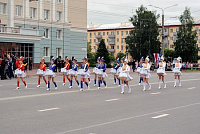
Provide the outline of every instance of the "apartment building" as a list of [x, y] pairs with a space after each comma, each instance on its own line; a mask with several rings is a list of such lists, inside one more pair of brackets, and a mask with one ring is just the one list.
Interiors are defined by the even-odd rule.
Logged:
[[[92, 52], [96, 52], [97, 51], [100, 39], [104, 39], [107, 48], [115, 57], [120, 52], [125, 53], [127, 44], [125, 43], [125, 39], [129, 34], [131, 30], [134, 30], [134, 26], [129, 22], [125, 22], [127, 23], [108, 24], [100, 25], [90, 25], [88, 28], [88, 42], [91, 42]], [[176, 21], [169, 21], [171, 22], [166, 21], [164, 35], [165, 36], [164, 43], [164, 47], [170, 49], [174, 50], [174, 43], [177, 39], [177, 33], [179, 30], [180, 23], [177, 19]], [[199, 56], [200, 54], [200, 21], [196, 21], [194, 26], [193, 30], [196, 30], [197, 34], [196, 38], [197, 42], [197, 46], [199, 49]], [[161, 26], [159, 26], [160, 34], [158, 37], [158, 41], [159, 39], [162, 43], [161, 30]], [[159, 25], [161, 24], [158, 21]]]
[[[64, 58], [66, 56], [71, 57], [71, 56], [75, 57], [80, 61], [82, 57], [87, 56], [87, 0], [0, 0], [0, 18], [1, 22], [0, 27], [0, 57], [4, 53], [11, 53], [17, 56], [21, 56], [29, 58], [33, 58], [34, 63], [39, 63], [41, 58], [44, 57], [48, 63], [51, 56]], [[83, 10], [76, 10], [81, 9]]]

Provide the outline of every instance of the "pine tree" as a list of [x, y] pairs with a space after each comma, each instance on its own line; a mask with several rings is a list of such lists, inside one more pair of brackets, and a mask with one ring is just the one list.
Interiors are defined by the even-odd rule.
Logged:
[[158, 28], [157, 19], [159, 16], [160, 15], [156, 16], [155, 15], [153, 12], [149, 11], [142, 5], [136, 10], [136, 15], [132, 16], [130, 20], [132, 23], [134, 27], [134, 30], [130, 32], [130, 35], [126, 38], [126, 42], [129, 46], [129, 51], [131, 55], [134, 59], [138, 59], [138, 60], [142, 57], [150, 56], [150, 58], [153, 58], [153, 53], [160, 53], [160, 42], [157, 38], [159, 34]]
[[105, 63], [108, 64], [110, 63], [109, 53], [106, 47], [104, 40], [102, 39], [100, 42], [99, 46], [96, 53], [96, 59], [99, 57], [104, 57]]
[[190, 9], [186, 7], [184, 12], [183, 13], [180, 17], [179, 19], [181, 23], [179, 30], [177, 34], [177, 39], [175, 43], [175, 52], [176, 56], [178, 56], [182, 57], [182, 60], [186, 62], [197, 62], [198, 58], [198, 50], [196, 45], [197, 41], [198, 40], [195, 40], [196, 35], [196, 31], [193, 31], [194, 22], [193, 19], [191, 15]]

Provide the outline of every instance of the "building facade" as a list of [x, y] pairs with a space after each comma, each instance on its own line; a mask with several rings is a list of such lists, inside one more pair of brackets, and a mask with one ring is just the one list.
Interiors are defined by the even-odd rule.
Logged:
[[[109, 24], [103, 25], [93, 25], [89, 26], [88, 31], [88, 42], [91, 42], [92, 52], [96, 52], [97, 51], [100, 39], [104, 39], [107, 48], [115, 57], [120, 52], [125, 53], [127, 44], [126, 45], [125, 39], [134, 28], [132, 24], [128, 22], [126, 23]], [[173, 50], [175, 46], [174, 47], [174, 43], [177, 39], [177, 33], [179, 29], [180, 24], [178, 22], [167, 24], [165, 26], [165, 30], [164, 34], [165, 36], [164, 43], [164, 47]], [[200, 21], [199, 23], [197, 22], [194, 26], [193, 30], [196, 30], [197, 34], [196, 38], [197, 42], [197, 46], [199, 49], [200, 51]], [[158, 37], [158, 40], [162, 42], [161, 31], [161, 26], [159, 26], [160, 33]], [[200, 56], [200, 52], [199, 50], [199, 54]]]
[[[33, 58], [33, 63], [39, 63], [41, 58], [44, 57], [48, 63], [51, 56], [65, 58], [66, 56], [70, 57], [74, 57], [80, 61], [82, 57], [86, 56], [87, 44], [87, 0], [0, 0], [0, 18], [1, 22], [0, 27], [0, 56], [5, 53], [9, 53], [13, 54], [17, 56], [21, 56], [29, 58]], [[80, 8], [84, 10], [76, 10]]]

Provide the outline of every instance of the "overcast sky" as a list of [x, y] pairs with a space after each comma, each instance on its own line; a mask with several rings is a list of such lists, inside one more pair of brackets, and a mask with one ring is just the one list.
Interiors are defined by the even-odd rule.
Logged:
[[186, 6], [190, 7], [191, 11], [193, 17], [197, 17], [200, 18], [200, 7], [199, 9], [200, 4], [200, 0], [88, 0], [88, 25], [91, 24], [102, 24], [119, 23], [128, 21], [130, 17], [134, 14], [135, 14], [135, 10], [142, 4], [150, 10], [154, 11], [156, 10], [158, 14], [162, 14], [161, 10], [151, 7], [147, 6], [150, 5], [150, 4], [156, 6], [163, 8], [176, 4], [178, 4], [178, 6], [170, 8], [166, 10], [165, 11], [165, 19], [168, 20], [178, 16], [183, 12]]

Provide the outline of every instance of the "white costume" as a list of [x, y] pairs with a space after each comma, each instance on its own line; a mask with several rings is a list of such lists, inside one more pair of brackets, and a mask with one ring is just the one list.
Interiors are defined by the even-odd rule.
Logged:
[[[150, 69], [151, 65], [149, 63], [145, 64], [147, 63], [143, 63], [142, 66], [140, 73], [144, 78], [150, 78], [151, 74], [150, 76]], [[147, 72], [145, 75], [144, 72]]]
[[164, 62], [160, 62], [159, 65], [159, 67], [157, 71], [158, 74], [163, 73], [163, 75], [166, 75], [165, 69], [166, 67], [166, 63]]

